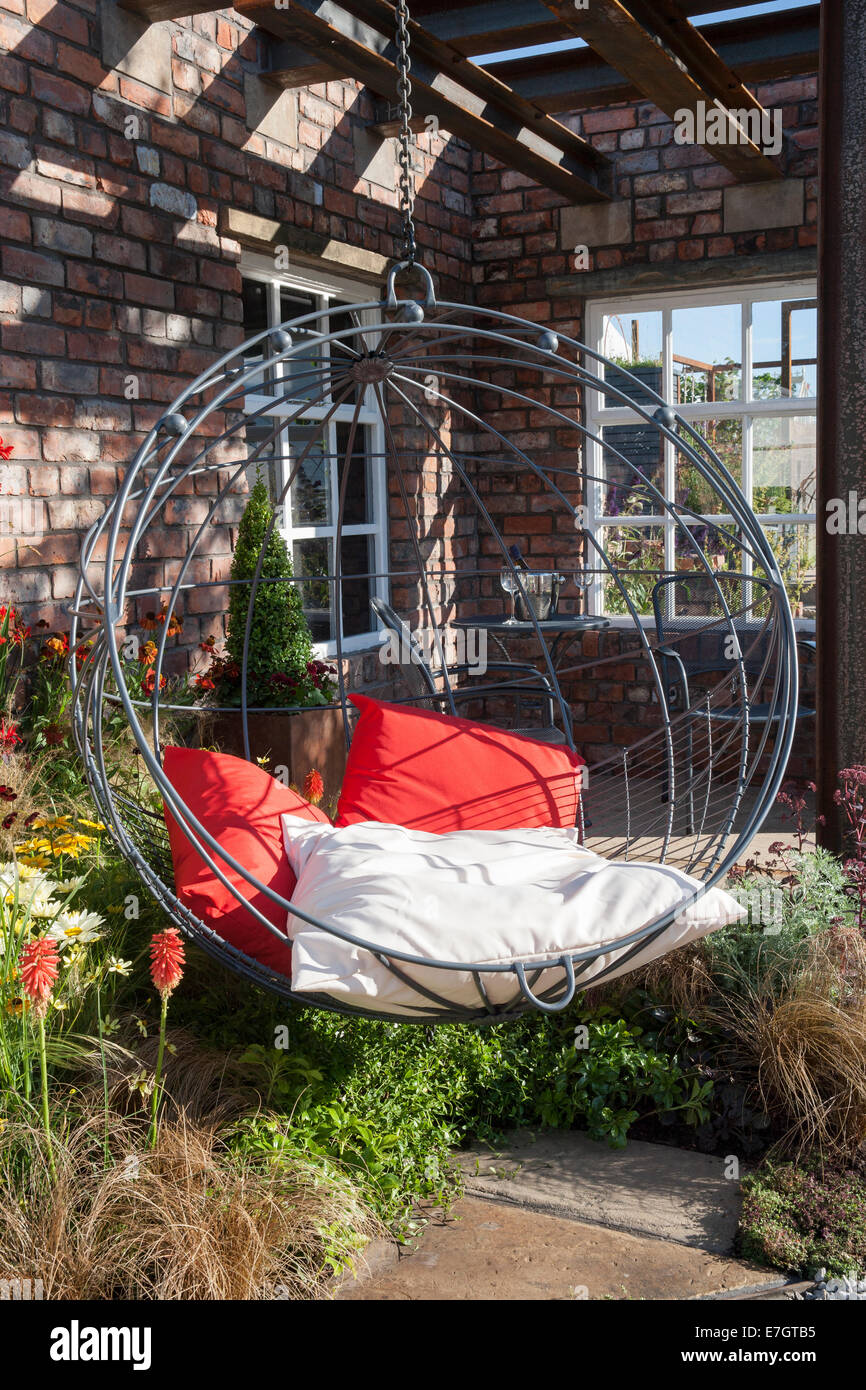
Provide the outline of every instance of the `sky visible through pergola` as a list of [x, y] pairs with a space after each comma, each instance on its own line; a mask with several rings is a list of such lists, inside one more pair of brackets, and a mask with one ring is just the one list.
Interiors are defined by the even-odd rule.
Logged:
[[[783, 11], [790, 11], [811, 5], [815, 0], [764, 0], [764, 2], [732, 10], [722, 8], [711, 13], [692, 17], [690, 22], [697, 27], [737, 18], [741, 19]], [[479, 65], [492, 65], [496, 63], [524, 57], [584, 48], [588, 46], [583, 39], [575, 38], [479, 55], [472, 60]]]

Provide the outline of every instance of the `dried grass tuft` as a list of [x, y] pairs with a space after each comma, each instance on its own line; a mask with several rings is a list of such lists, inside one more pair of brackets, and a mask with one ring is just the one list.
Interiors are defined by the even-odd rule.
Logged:
[[798, 1157], [812, 1149], [829, 1158], [854, 1156], [866, 1139], [866, 940], [853, 928], [834, 928], [806, 940], [798, 970], [783, 975], [774, 961], [767, 961], [763, 980], [714, 1000], [705, 1010], [705, 1017], [726, 1031], [732, 1065], [746, 1078], [752, 1077], [764, 1109], [784, 1134], [777, 1147]]
[[107, 1166], [103, 1156], [104, 1117], [96, 1112], [54, 1147], [58, 1181], [51, 1183], [43, 1134], [32, 1126], [10, 1123], [0, 1132], [0, 1278], [42, 1279], [47, 1299], [231, 1299], [306, 1298], [320, 1292], [328, 1273], [327, 1255], [342, 1238], [346, 1256], [381, 1229], [342, 1176], [299, 1159], [266, 1169], [232, 1153], [213, 1127], [198, 1126], [183, 1115], [162, 1126], [156, 1151], [144, 1148], [142, 1125], [116, 1115], [109, 1119], [109, 1145], [115, 1161]]

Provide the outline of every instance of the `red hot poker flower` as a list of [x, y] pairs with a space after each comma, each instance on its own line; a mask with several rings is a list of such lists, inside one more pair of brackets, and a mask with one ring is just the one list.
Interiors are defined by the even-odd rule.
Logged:
[[306, 799], [314, 805], [318, 805], [321, 801], [324, 795], [324, 786], [322, 776], [317, 770], [313, 769], [307, 775], [303, 784], [303, 794]]
[[46, 936], [29, 942], [22, 950], [19, 959], [19, 970], [23, 992], [32, 1002], [37, 1012], [44, 1014], [59, 972], [59, 956], [55, 943]]
[[150, 948], [152, 982], [160, 994], [167, 995], [175, 989], [182, 979], [185, 956], [183, 942], [179, 931], [175, 928], [167, 928], [152, 937]]

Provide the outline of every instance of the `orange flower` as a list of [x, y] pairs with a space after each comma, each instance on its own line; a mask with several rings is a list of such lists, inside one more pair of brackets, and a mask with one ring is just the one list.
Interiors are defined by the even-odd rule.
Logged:
[[181, 981], [185, 962], [184, 946], [179, 931], [175, 928], [167, 928], [153, 936], [150, 947], [151, 967], [151, 978], [156, 989], [164, 996], [170, 994]]
[[321, 775], [317, 770], [313, 769], [307, 775], [303, 784], [303, 794], [306, 799], [314, 805], [318, 805], [321, 801], [324, 795], [324, 784]]
[[58, 977], [59, 957], [55, 943], [46, 936], [32, 941], [22, 949], [19, 959], [19, 970], [23, 992], [32, 1002], [36, 1010], [44, 1016], [53, 987]]
[[[145, 694], [152, 695], [154, 691], [156, 682], [155, 670], [149, 668], [144, 677], [142, 688]], [[164, 690], [166, 683], [166, 679], [165, 675], [160, 675], [160, 690]]]
[[63, 659], [68, 655], [69, 647], [69, 640], [67, 634], [61, 634], [50, 638], [46, 641], [43, 647], [42, 652], [43, 657], [53, 657], [57, 659]]

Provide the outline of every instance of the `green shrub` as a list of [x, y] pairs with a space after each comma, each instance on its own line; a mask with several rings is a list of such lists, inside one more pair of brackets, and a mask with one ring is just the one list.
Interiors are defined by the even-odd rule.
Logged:
[[810, 853], [790, 852], [787, 858], [791, 871], [784, 882], [761, 873], [749, 873], [737, 879], [736, 890], [740, 902], [759, 901], [761, 895], [773, 894], [772, 903], [778, 906], [778, 919], [770, 924], [752, 919], [734, 923], [711, 934], [702, 942], [702, 950], [715, 990], [720, 993], [740, 993], [747, 987], [765, 989], [783, 983], [796, 973], [804, 957], [804, 947], [811, 937], [827, 929], [833, 919], [850, 919], [851, 901], [846, 891], [846, 877], [841, 863], [831, 854], [820, 848]]
[[[275, 674], [295, 680], [299, 685], [307, 683], [307, 668], [313, 659], [312, 641], [297, 585], [292, 582], [293, 569], [286, 542], [274, 525], [267, 544], [253, 607], [248, 646], [248, 693], [253, 700], [264, 700], [270, 693], [270, 679]], [[274, 515], [265, 482], [259, 480], [252, 490], [239, 526], [230, 577], [234, 582], [231, 588], [226, 645], [228, 657], [238, 668], [242, 668], [244, 641], [251, 589], [265, 537]], [[263, 582], [283, 579], [287, 583]]]

